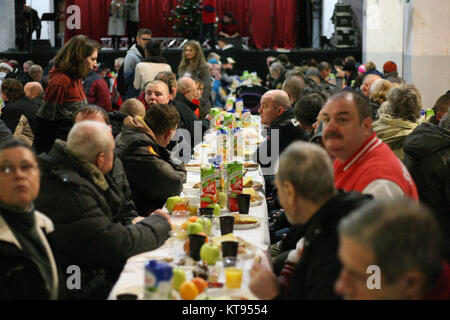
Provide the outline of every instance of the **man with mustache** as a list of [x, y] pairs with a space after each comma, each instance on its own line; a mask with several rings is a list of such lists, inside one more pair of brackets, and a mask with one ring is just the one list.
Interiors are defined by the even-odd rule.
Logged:
[[392, 199], [400, 197], [407, 197], [417, 200], [418, 196], [416, 187], [408, 171], [387, 145], [380, 140], [372, 130], [371, 108], [367, 99], [360, 93], [346, 90], [330, 97], [322, 110], [323, 124], [323, 139], [324, 145], [328, 152], [336, 157], [334, 164], [335, 184], [337, 189], [352, 190], [372, 195], [379, 199]]

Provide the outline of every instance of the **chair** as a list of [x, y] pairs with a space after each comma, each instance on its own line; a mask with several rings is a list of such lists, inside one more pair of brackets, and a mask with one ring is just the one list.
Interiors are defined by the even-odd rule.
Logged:
[[245, 108], [250, 110], [252, 114], [258, 114], [258, 110], [260, 105], [260, 101], [263, 94], [268, 90], [264, 87], [260, 86], [242, 86], [238, 88], [237, 87], [236, 94], [237, 98], [239, 98], [243, 99], [244, 105]]

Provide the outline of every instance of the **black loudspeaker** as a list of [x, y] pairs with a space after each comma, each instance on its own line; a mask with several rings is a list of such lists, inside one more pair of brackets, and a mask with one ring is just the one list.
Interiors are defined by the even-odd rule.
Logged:
[[341, 27], [335, 29], [335, 37], [336, 45], [334, 45], [338, 48], [345, 48], [356, 47], [358, 43], [357, 42], [357, 33], [355, 28], [345, 28]]
[[31, 49], [31, 53], [35, 54], [42, 53], [50, 53], [51, 51], [51, 45], [49, 40], [48, 39], [46, 40], [32, 40]]

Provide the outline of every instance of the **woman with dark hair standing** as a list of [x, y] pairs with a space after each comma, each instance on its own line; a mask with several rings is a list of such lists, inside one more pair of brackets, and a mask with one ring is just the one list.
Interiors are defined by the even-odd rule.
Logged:
[[161, 56], [162, 52], [161, 42], [156, 40], [151, 40], [146, 44], [145, 51], [146, 57], [143, 62], [138, 63], [135, 69], [134, 88], [142, 91], [147, 83], [154, 80], [156, 75], [160, 72], [167, 71], [171, 72], [171, 66], [167, 62], [165, 58]]
[[89, 39], [83, 35], [77, 35], [69, 40], [59, 51], [55, 59], [55, 64], [49, 74], [50, 80], [46, 89], [44, 97], [44, 101], [37, 114], [37, 128], [33, 145], [38, 153], [44, 152], [48, 152], [57, 138], [65, 140], [73, 124], [73, 116], [77, 109], [88, 104], [83, 87], [82, 81], [97, 65], [98, 50], [100, 46], [97, 42]]
[[198, 78], [205, 84], [203, 94], [200, 100], [200, 117], [203, 118], [205, 117], [211, 107], [210, 97], [211, 93], [211, 86], [210, 73], [202, 50], [199, 42], [194, 40], [189, 40], [183, 48], [181, 61], [178, 67], [178, 78], [185, 77]]

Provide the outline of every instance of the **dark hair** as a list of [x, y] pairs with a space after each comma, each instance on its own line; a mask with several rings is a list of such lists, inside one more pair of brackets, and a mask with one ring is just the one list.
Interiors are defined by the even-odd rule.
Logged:
[[372, 113], [372, 109], [369, 101], [367, 97], [366, 97], [361, 93], [351, 89], [347, 90], [344, 90], [331, 96], [327, 101], [342, 99], [346, 99], [350, 98], [355, 104], [357, 108], [360, 120], [360, 122], [367, 118], [371, 118]]
[[[167, 85], [169, 89], [169, 94], [173, 94], [173, 87], [177, 87], [177, 81], [176, 74], [172, 72], [168, 71], [162, 71], [157, 74], [154, 80], [159, 80], [167, 84]], [[147, 86], [143, 87], [146, 88], [146, 87]]]
[[73, 37], [59, 50], [55, 59], [55, 66], [70, 77], [73, 78], [85, 78], [89, 71], [86, 66], [85, 59], [94, 53], [93, 52], [101, 47], [97, 41], [91, 40], [87, 37], [83, 35], [78, 35]]
[[329, 94], [325, 87], [322, 86], [318, 84], [312, 80], [306, 77], [305, 82], [309, 81], [306, 86], [302, 91], [301, 95], [304, 96], [315, 93], [322, 97], [326, 102], [327, 98], [328, 100]]
[[294, 113], [297, 120], [306, 126], [312, 126], [316, 121], [319, 113], [325, 103], [325, 101], [320, 95], [316, 93], [312, 93], [302, 97], [295, 103], [294, 108]]
[[21, 147], [26, 149], [30, 151], [32, 154], [36, 162], [38, 162], [38, 158], [36, 152], [28, 145], [24, 142], [21, 141], [14, 138], [10, 138], [6, 140], [1, 142], [0, 143], [0, 152], [4, 150], [13, 148], [17, 147]]
[[8, 78], [3, 81], [1, 85], [1, 92], [7, 97], [9, 101], [13, 101], [22, 97], [25, 96], [24, 88], [22, 84], [19, 80], [11, 78]]
[[106, 111], [102, 108], [94, 104], [88, 104], [88, 105], [78, 108], [74, 114], [73, 121], [75, 124], [75, 120], [78, 114], [87, 114], [85, 115], [93, 114], [97, 114], [97, 113], [102, 115], [107, 125], [110, 125], [110, 122], [109, 117]]
[[233, 16], [232, 12], [228, 11], [226, 13], [225, 11], [224, 17], [233, 18]]
[[159, 136], [165, 134], [169, 130], [176, 128], [180, 120], [180, 116], [176, 108], [169, 104], [156, 104], [151, 106], [147, 111], [144, 119], [146, 123], [155, 134]]
[[150, 57], [153, 56], [161, 56], [162, 53], [162, 49], [161, 42], [156, 40], [150, 39], [152, 40], [148, 41], [145, 47], [146, 54]]
[[341, 68], [344, 64], [344, 60], [341, 58], [337, 57], [333, 59], [333, 65], [336, 66], [341, 66]]
[[139, 38], [142, 36], [140, 35], [146, 34], [150, 34], [148, 35], [152, 36], [152, 34], [151, 30], [150, 30], [146, 28], [142, 28], [138, 30], [137, 33], [137, 37]]
[[278, 60], [284, 65], [285, 65], [289, 64], [290, 60], [289, 62], [289, 57], [285, 54], [279, 54], [277, 57]]
[[440, 112], [447, 112], [450, 106], [450, 94], [448, 91], [447, 93], [439, 97], [434, 106], [433, 109], [435, 113]]

